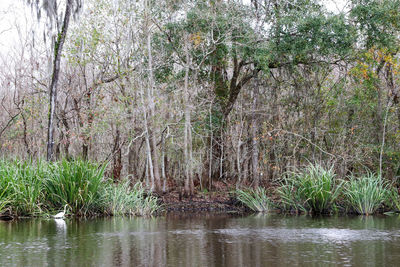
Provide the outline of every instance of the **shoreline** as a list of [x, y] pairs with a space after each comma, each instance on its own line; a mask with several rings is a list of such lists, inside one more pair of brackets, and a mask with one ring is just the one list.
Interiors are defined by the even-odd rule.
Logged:
[[206, 194], [195, 194], [189, 197], [181, 197], [178, 192], [170, 192], [170, 193], [160, 196], [159, 200], [165, 212], [189, 212], [193, 213], [198, 212], [210, 212], [229, 213], [244, 214], [249, 212], [249, 209], [239, 202], [235, 197], [228, 193], [224, 192], [213, 192]]

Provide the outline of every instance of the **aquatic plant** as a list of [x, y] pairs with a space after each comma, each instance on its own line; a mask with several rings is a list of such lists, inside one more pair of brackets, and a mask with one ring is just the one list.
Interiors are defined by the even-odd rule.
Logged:
[[81, 160], [55, 162], [51, 163], [44, 161], [36, 162], [15, 160], [11, 161], [1, 160], [0, 165], [0, 212], [5, 209], [9, 209], [14, 215], [35, 216], [48, 216], [61, 209], [67, 204], [70, 214], [83, 216], [87, 215], [102, 214], [125, 215], [123, 214], [146, 215], [151, 214], [160, 208], [157, 202], [157, 198], [148, 193], [139, 183], [131, 187], [126, 179], [118, 184], [104, 178], [104, 171], [106, 166], [100, 166], [96, 164]]
[[130, 185], [130, 181], [126, 179], [122, 181], [118, 184], [110, 183], [105, 188], [105, 201], [104, 203], [106, 212], [115, 215], [150, 215], [157, 211], [160, 208], [157, 202], [157, 198], [146, 192], [141, 183], [139, 182], [132, 186]]
[[372, 214], [386, 201], [390, 198], [391, 192], [387, 183], [378, 175], [371, 173], [367, 173], [367, 174], [358, 178], [353, 176], [349, 177], [349, 180], [345, 182], [344, 188], [343, 192], [345, 197], [345, 201], [349, 208], [353, 209], [356, 213], [368, 215]]
[[44, 164], [40, 162], [34, 164], [31, 162], [24, 162], [19, 160], [7, 161], [2, 160], [0, 163], [0, 175], [1, 179], [0, 186], [0, 191], [3, 191], [2, 198], [7, 200], [5, 206], [11, 204], [14, 214], [24, 215], [40, 213], [42, 207], [43, 189], [42, 185], [44, 174]]
[[307, 212], [303, 198], [303, 197], [300, 190], [297, 190], [297, 183], [292, 180], [291, 178], [285, 177], [280, 185], [276, 190], [276, 191], [280, 197], [280, 201], [279, 206], [282, 209], [286, 211], [294, 211], [299, 212], [297, 211]]
[[399, 190], [397, 187], [393, 186], [389, 188], [389, 192], [390, 191], [387, 201], [384, 203], [393, 210], [397, 212], [399, 212], [400, 210], [400, 199]]
[[272, 203], [268, 197], [265, 189], [260, 187], [256, 188], [257, 189], [236, 190], [237, 199], [250, 209], [254, 211], [261, 212], [267, 212], [271, 209], [272, 205]]
[[99, 166], [96, 164], [81, 160], [68, 161], [64, 160], [62, 161], [49, 164], [48, 176], [46, 177], [44, 186], [45, 188], [45, 197], [48, 204], [54, 208], [61, 209], [66, 203], [70, 208], [72, 213], [78, 215], [87, 215], [100, 212], [102, 200], [102, 195], [100, 189], [104, 174], [105, 166]]
[[327, 212], [335, 205], [335, 201], [340, 194], [342, 183], [337, 183], [333, 169], [334, 168], [326, 169], [319, 165], [310, 164], [308, 167], [296, 172], [288, 173], [288, 176], [283, 181], [277, 191], [280, 196], [283, 209], [287, 210], [304, 211], [319, 213], [323, 213]]
[[4, 195], [7, 189], [7, 187], [1, 192], [0, 193], [0, 213], [1, 213], [9, 202], [8, 198], [5, 198]]

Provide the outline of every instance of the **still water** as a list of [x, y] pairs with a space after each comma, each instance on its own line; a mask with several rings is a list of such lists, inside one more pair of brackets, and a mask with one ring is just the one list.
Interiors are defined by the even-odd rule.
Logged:
[[12, 222], [0, 222], [0, 266], [178, 266], [355, 266], [400, 266], [400, 217], [396, 215], [391, 217], [324, 217], [314, 218], [306, 216], [257, 215], [242, 217], [235, 217], [224, 215], [201, 214], [193, 215], [171, 214], [163, 217], [149, 218], [107, 218], [81, 221], [69, 219], [63, 220], [23, 220]]

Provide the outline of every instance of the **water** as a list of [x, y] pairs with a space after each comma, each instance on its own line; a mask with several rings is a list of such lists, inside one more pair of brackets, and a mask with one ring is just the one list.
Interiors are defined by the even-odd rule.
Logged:
[[0, 266], [179, 266], [357, 266], [400, 266], [400, 219], [397, 215], [390, 217], [325, 217], [319, 218], [271, 215], [240, 217], [207, 214], [187, 215], [180, 214], [154, 218], [107, 218], [81, 221], [73, 220], [22, 220], [14, 222], [0, 222]]

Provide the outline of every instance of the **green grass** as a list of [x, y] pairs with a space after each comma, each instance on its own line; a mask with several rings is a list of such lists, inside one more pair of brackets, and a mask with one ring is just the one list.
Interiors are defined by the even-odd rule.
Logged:
[[333, 169], [327, 169], [319, 165], [311, 165], [299, 171], [291, 173], [284, 179], [277, 191], [281, 199], [282, 209], [318, 213], [327, 213], [335, 207], [335, 202], [339, 195], [342, 187], [342, 183], [337, 183]]
[[272, 203], [268, 197], [266, 191], [262, 188], [260, 187], [256, 189], [238, 190], [236, 190], [237, 199], [249, 208], [254, 211], [259, 212], [267, 212], [271, 209], [272, 205]]
[[4, 197], [5, 193], [6, 192], [8, 188], [6, 188], [8, 187], [4, 188], [2, 192], [0, 192], [0, 213], [3, 212], [4, 208], [9, 204], [9, 202], [8, 198]]
[[391, 192], [389, 186], [381, 177], [371, 173], [369, 173], [359, 178], [351, 176], [344, 186], [344, 190], [345, 202], [349, 208], [353, 210], [359, 214], [363, 214], [367, 215], [375, 213], [378, 208], [386, 201], [390, 198]]
[[58, 212], [67, 204], [69, 214], [81, 216], [113, 214], [118, 215], [126, 214], [145, 215], [152, 214], [159, 208], [156, 198], [147, 194], [145, 189], [138, 184], [132, 187], [126, 182], [119, 184], [114, 184], [104, 177], [105, 166], [100, 166], [96, 164], [80, 160], [68, 161], [64, 160], [59, 162], [49, 163], [44, 161], [35, 163], [16, 160], [10, 161], [0, 160], [0, 212], [7, 210], [15, 216], [46, 216]]
[[16, 160], [10, 162], [2, 160], [4, 161], [0, 161], [0, 191], [3, 191], [1, 199], [7, 202], [7, 206], [11, 206], [14, 214], [21, 215], [36, 214], [41, 212], [42, 206], [43, 190], [42, 185], [44, 175], [45, 167], [42, 163], [33, 164], [30, 162], [23, 162]]
[[101, 210], [102, 196], [100, 189], [102, 185], [105, 167], [106, 166], [101, 167], [95, 164], [79, 160], [71, 162], [64, 160], [60, 162], [50, 164], [48, 174], [44, 182], [44, 189], [46, 193], [46, 200], [51, 206], [51, 208], [61, 209], [66, 203], [73, 214], [80, 215], [91, 215], [97, 213]]
[[146, 191], [140, 183], [136, 183], [132, 188], [130, 185], [130, 180], [125, 180], [116, 185], [111, 183], [106, 187], [104, 192], [105, 198], [106, 208], [106, 212], [113, 215], [149, 215], [155, 213], [159, 208], [156, 197], [149, 195], [148, 196]]
[[297, 182], [293, 180], [293, 177], [285, 177], [279, 188], [277, 188], [277, 192], [280, 197], [280, 200], [279, 207], [286, 211], [307, 212], [301, 190], [298, 190], [297, 186]]
[[399, 193], [397, 188], [393, 186], [393, 187], [390, 188], [389, 198], [388, 198], [386, 203], [388, 207], [389, 207], [393, 210], [397, 212], [400, 212], [400, 198]]

